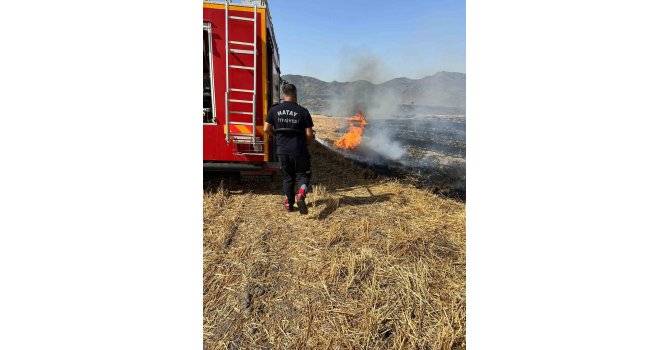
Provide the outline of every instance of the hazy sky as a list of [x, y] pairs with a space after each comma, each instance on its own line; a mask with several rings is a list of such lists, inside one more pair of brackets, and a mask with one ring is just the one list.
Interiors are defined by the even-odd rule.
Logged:
[[325, 81], [347, 81], [357, 79], [367, 79], [377, 83], [400, 76], [419, 78], [440, 71], [465, 72], [465, 0], [384, 1], [374, 0], [355, 1], [297, 0], [268, 0], [280, 52], [282, 74], [299, 74], [312, 76]]

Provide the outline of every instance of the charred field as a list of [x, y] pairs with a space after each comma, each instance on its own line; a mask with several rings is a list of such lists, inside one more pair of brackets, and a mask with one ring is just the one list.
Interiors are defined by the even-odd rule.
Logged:
[[307, 198], [309, 214], [289, 213], [280, 209], [283, 198], [280, 180], [269, 183], [240, 183], [229, 177], [214, 177], [210, 173], [203, 181], [203, 251], [204, 349], [465, 349], [465, 203], [404, 181], [390, 173], [377, 172], [318, 143], [311, 146], [313, 179], [312, 189]]
[[318, 141], [335, 152], [374, 172], [395, 177], [418, 187], [428, 189], [434, 193], [461, 200], [466, 200], [466, 161], [465, 116], [446, 116], [391, 118], [368, 118], [368, 124], [360, 144], [357, 148], [344, 150], [334, 146], [337, 139], [348, 130], [344, 118], [320, 116], [313, 116]]

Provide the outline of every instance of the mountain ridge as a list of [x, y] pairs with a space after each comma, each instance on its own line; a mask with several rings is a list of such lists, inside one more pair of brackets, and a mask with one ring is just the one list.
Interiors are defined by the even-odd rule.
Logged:
[[326, 83], [351, 83], [360, 81], [369, 83], [375, 85], [380, 85], [396, 80], [420, 80], [425, 79], [431, 77], [447, 75], [459, 76], [466, 77], [466, 73], [455, 72], [441, 71], [436, 72], [436, 73], [419, 78], [398, 77], [390, 79], [380, 83], [373, 83], [367, 80], [363, 79], [359, 79], [351, 81], [340, 81], [336, 80], [328, 81], [324, 80], [314, 77], [306, 75], [296, 74], [283, 74], [282, 77], [291, 77], [289, 76], [298, 77], [304, 77], [320, 81]]
[[394, 78], [378, 84], [365, 80], [358, 80], [343, 82], [335, 81], [327, 82], [310, 76], [291, 74], [282, 75], [283, 80], [297, 86], [299, 102], [315, 114], [338, 115], [351, 115], [357, 111], [362, 109], [371, 113], [389, 117], [394, 116], [408, 116], [426, 114], [452, 114], [464, 115], [466, 111], [465, 104], [465, 95], [466, 77], [464, 73], [440, 71], [432, 75], [417, 79], [402, 77]]

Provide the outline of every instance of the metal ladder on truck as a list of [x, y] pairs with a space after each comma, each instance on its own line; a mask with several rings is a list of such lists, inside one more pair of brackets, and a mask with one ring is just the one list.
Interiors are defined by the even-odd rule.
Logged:
[[[257, 41], [257, 5], [253, 5], [253, 18], [247, 17], [233, 16], [229, 15], [229, 1], [226, 1], [225, 42], [226, 40], [226, 91], [225, 95], [226, 109], [226, 143], [230, 144], [231, 138], [233, 143], [237, 145], [237, 150], [236, 155], [264, 155], [264, 148], [265, 144], [262, 138], [256, 136], [256, 125], [257, 79], [258, 70], [257, 63], [258, 50]], [[253, 22], [253, 42], [231, 41], [229, 38], [229, 20], [244, 21]], [[230, 86], [230, 77], [231, 69], [249, 70], [253, 70], [253, 90], [248, 89], [234, 88]], [[234, 54], [247, 54], [253, 56], [253, 66], [234, 65], [230, 65], [229, 60], [229, 55]], [[230, 102], [251, 104], [252, 108], [251, 112], [247, 111], [230, 111]], [[239, 92], [248, 93], [252, 96], [251, 100], [235, 99], [230, 99], [230, 92]], [[241, 125], [251, 128], [251, 133], [231, 132], [230, 125]], [[251, 117], [251, 120], [242, 122], [230, 120], [230, 114], [241, 115], [247, 115]], [[231, 44], [242, 46], [249, 46], [253, 49], [247, 50], [230, 48]]]

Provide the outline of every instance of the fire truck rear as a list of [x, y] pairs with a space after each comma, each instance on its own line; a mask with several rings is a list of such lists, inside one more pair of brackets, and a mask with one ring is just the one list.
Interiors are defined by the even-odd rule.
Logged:
[[275, 151], [270, 137], [263, 130], [263, 124], [269, 107], [280, 100], [279, 90], [281, 85], [279, 55], [269, 10], [265, 0], [244, 0], [240, 1], [204, 1], [203, 6], [203, 170], [239, 171], [243, 174], [266, 175], [279, 171]]

